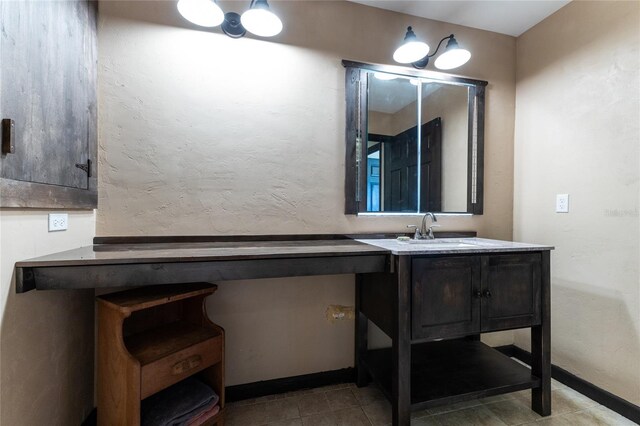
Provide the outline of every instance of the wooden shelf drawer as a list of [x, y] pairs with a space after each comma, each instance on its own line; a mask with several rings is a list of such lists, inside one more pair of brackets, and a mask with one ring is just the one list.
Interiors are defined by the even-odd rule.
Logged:
[[191, 346], [141, 367], [141, 398], [145, 398], [196, 373], [221, 361], [221, 348], [222, 342], [219, 336]]

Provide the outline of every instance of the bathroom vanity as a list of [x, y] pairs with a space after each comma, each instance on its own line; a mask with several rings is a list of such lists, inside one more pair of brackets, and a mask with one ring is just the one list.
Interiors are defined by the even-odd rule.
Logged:
[[[358, 275], [356, 285], [356, 361], [359, 386], [365, 385], [369, 374], [380, 386], [393, 404], [393, 425], [409, 425], [411, 411], [525, 389], [533, 388], [532, 409], [542, 415], [550, 415], [550, 293], [549, 254], [552, 247], [473, 238], [469, 239], [413, 240], [404, 243], [393, 240], [358, 240], [364, 243], [387, 249], [392, 256], [389, 271]], [[481, 342], [479, 333], [531, 327], [532, 366], [530, 370]], [[367, 344], [368, 319], [392, 338], [392, 348], [369, 350]]]
[[[549, 254], [553, 247], [473, 238], [448, 238], [402, 242], [395, 239], [340, 235], [296, 235], [292, 236], [166, 237], [97, 237], [94, 245], [16, 263], [16, 291], [117, 287], [313, 275], [356, 274], [356, 364], [358, 385], [365, 385], [371, 376], [392, 401], [394, 425], [410, 425], [410, 411], [471, 399], [526, 389], [533, 389], [532, 408], [543, 416], [551, 414]], [[531, 327], [532, 370], [527, 368], [480, 342], [480, 333]], [[392, 348], [371, 350], [366, 345], [369, 319], [392, 338]]]

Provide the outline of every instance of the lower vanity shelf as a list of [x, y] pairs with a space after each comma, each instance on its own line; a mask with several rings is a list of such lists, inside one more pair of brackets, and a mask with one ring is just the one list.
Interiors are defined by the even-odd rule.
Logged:
[[[532, 374], [530, 369], [479, 341], [463, 340], [450, 340], [412, 345], [411, 356], [411, 407], [412, 411], [425, 409], [441, 405], [516, 391], [539, 387], [540, 379]], [[389, 398], [391, 398], [392, 370], [392, 348], [368, 350], [363, 362], [364, 366]]]

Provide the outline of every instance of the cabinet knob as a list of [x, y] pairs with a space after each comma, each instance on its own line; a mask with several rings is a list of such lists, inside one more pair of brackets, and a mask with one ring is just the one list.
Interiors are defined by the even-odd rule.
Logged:
[[482, 295], [486, 298], [491, 298], [492, 296], [492, 295], [489, 289], [485, 290], [484, 294]]
[[480, 290], [476, 290], [475, 293], [475, 297], [477, 298], [481, 298], [482, 296], [482, 292]]

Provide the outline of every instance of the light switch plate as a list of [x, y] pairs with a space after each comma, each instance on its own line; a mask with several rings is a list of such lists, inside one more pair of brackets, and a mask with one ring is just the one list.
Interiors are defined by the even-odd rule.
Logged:
[[556, 199], [556, 213], [568, 213], [569, 211], [569, 195], [567, 194], [557, 194]]
[[64, 231], [68, 229], [68, 214], [48, 214], [48, 228], [49, 232], [60, 231]]

